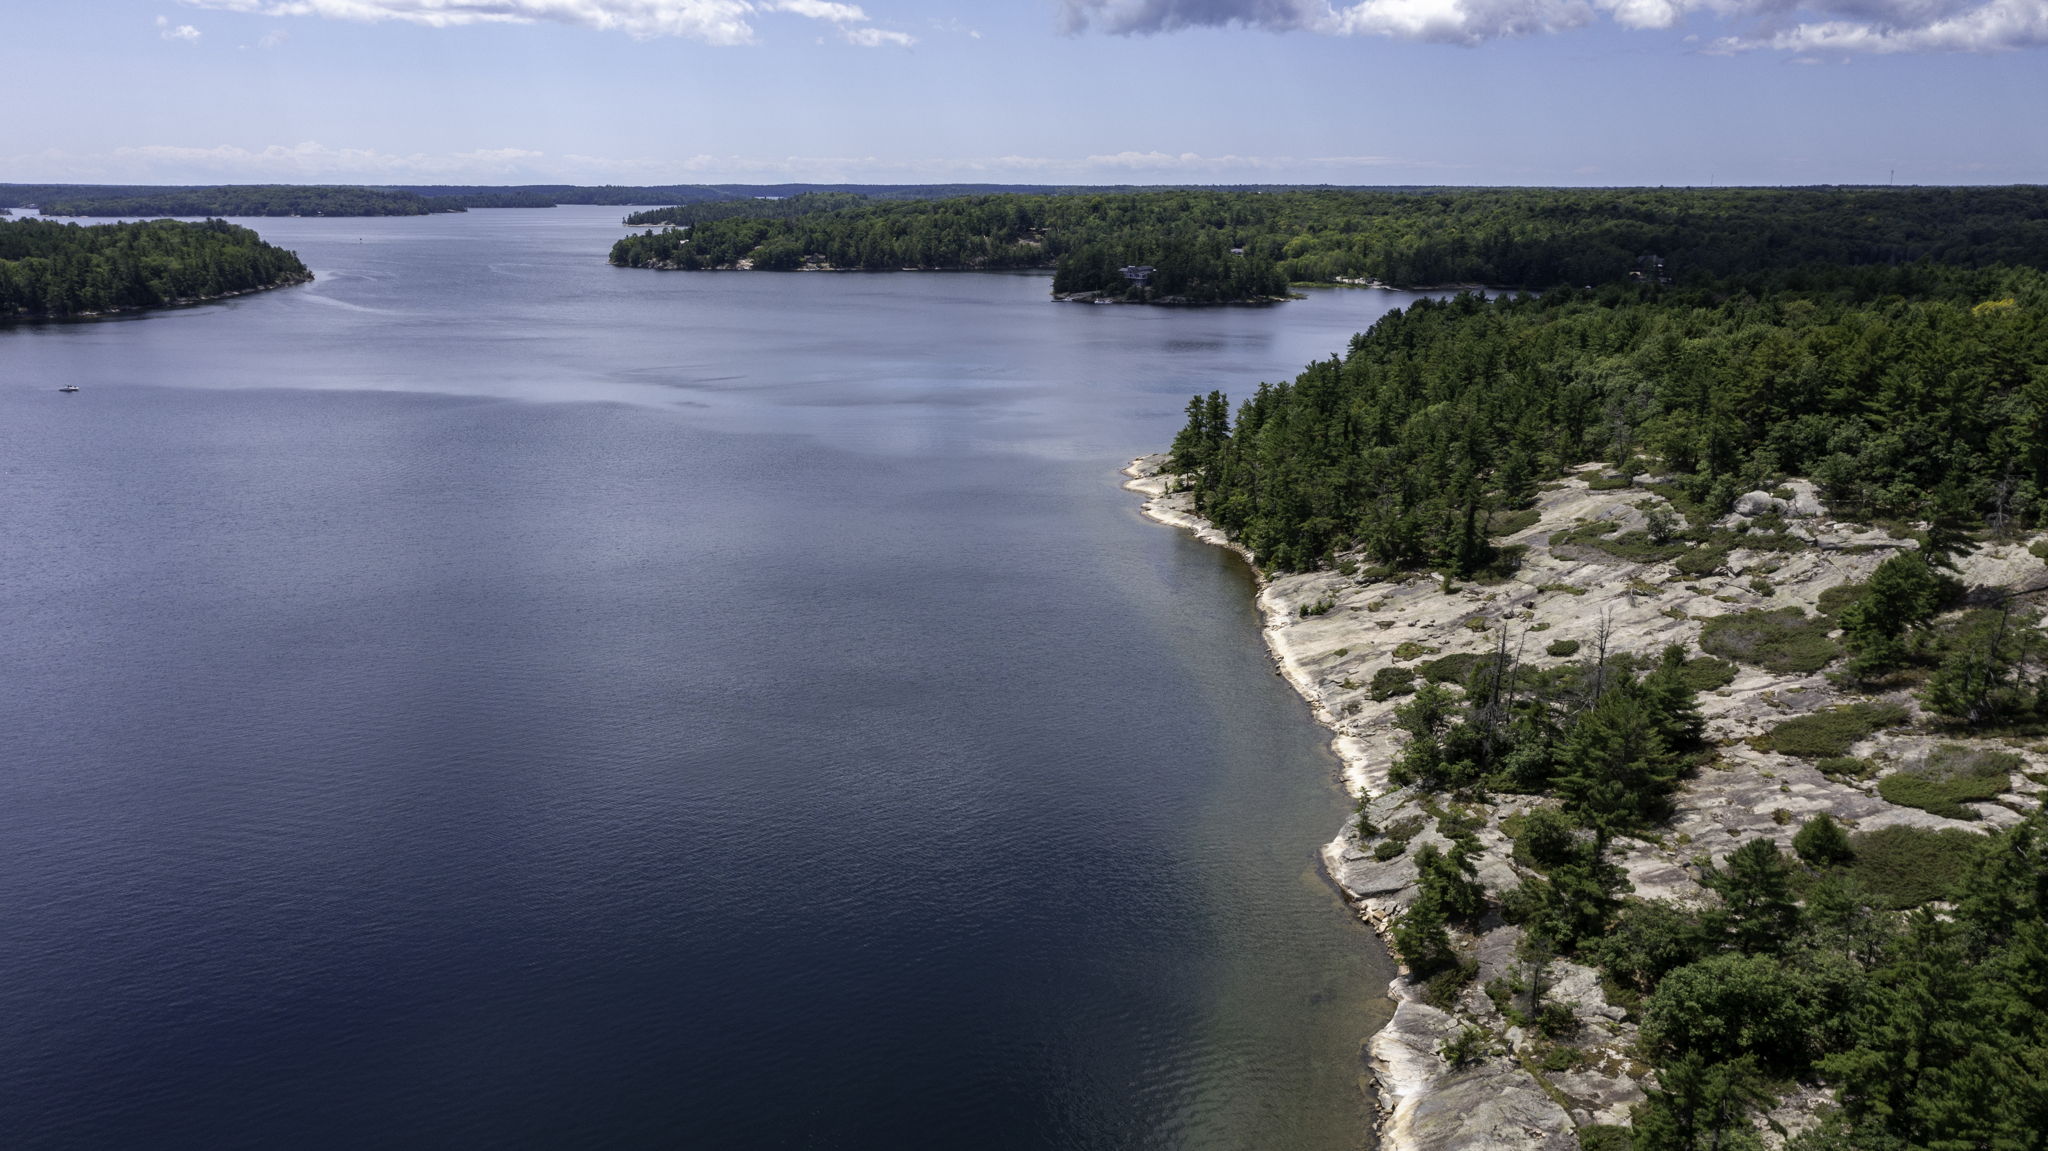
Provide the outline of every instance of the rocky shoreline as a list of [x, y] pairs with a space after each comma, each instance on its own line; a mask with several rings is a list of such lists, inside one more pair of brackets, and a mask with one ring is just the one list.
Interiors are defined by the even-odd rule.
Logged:
[[[1502, 643], [1539, 667], [1564, 661], [1544, 650], [1561, 640], [1649, 657], [1672, 643], [1696, 648], [1704, 619], [1752, 609], [1817, 611], [1824, 591], [1865, 577], [1888, 556], [1917, 545], [1908, 537], [1829, 518], [1809, 484], [1747, 495], [1719, 526], [1742, 531], [1758, 516], [1786, 521], [1803, 546], [1791, 551], [1733, 549], [1709, 575], [1679, 573], [1671, 562], [1636, 562], [1555, 537], [1600, 520], [1629, 531], [1671, 507], [1643, 487], [1605, 483], [1593, 464], [1545, 487], [1526, 525], [1504, 539], [1526, 549], [1512, 579], [1459, 586], [1430, 573], [1374, 583], [1356, 565], [1259, 579], [1258, 602], [1274, 661], [1331, 733], [1348, 787], [1377, 829], [1408, 828], [1398, 850], [1348, 824], [1321, 851], [1325, 868], [1357, 914], [1387, 939], [1391, 923], [1418, 895], [1413, 846], [1451, 847], [1437, 798], [1392, 786], [1387, 771], [1401, 745], [1390, 722], [1399, 698], [1374, 698], [1374, 672], [1431, 655], [1488, 654]], [[1623, 1126], [1655, 1077], [1636, 1052], [1636, 1024], [1591, 968], [1557, 958], [1531, 974], [1520, 953], [1521, 931], [1490, 912], [1471, 930], [1453, 933], [1476, 973], [1451, 1002], [1429, 1003], [1425, 986], [1404, 972], [1388, 988], [1397, 1010], [1367, 1047], [1385, 1151], [1436, 1151], [1476, 1147], [1577, 1148], [1582, 1128]], [[1824, 775], [1812, 762], [1758, 749], [1748, 741], [1783, 720], [1855, 699], [1823, 674], [1774, 672], [1743, 664], [1725, 686], [1699, 695], [1716, 758], [1683, 784], [1674, 818], [1653, 837], [1617, 840], [1611, 858], [1626, 871], [1634, 897], [1697, 904], [1716, 899], [1700, 882], [1701, 868], [1755, 837], [1787, 849], [1801, 822], [1821, 812], [1860, 832], [1895, 826], [1982, 831], [2011, 826], [2038, 802], [2048, 756], [1999, 741], [1941, 738], [2019, 754], [2023, 762], [1998, 802], [1970, 804], [1974, 820], [1955, 820], [1885, 802], [1875, 780]], [[1503, 824], [1545, 800], [1502, 794], [1464, 814], [1479, 819], [1477, 878], [1493, 901], [1528, 875]], [[1251, 558], [1177, 492], [1161, 455], [1132, 461], [1125, 487], [1145, 497], [1144, 515]], [[1546, 1000], [1568, 1006], [1575, 1020], [1572, 1039], [1553, 1041], [1516, 1026], [1486, 988], [1540, 978]], [[1961, 560], [1961, 578], [1975, 588], [2041, 585], [2044, 561], [2016, 542], [1985, 547]], [[1928, 754], [1936, 739], [1910, 730], [1866, 736], [1854, 749], [1887, 773]], [[1810, 1125], [1826, 1092], [1802, 1087], [1761, 1120], [1759, 1134], [1772, 1146]], [[1453, 1066], [1441, 1049], [1458, 1036], [1476, 1041], [1478, 1054]], [[1901, 690], [1885, 698], [1913, 711], [1917, 701]]]

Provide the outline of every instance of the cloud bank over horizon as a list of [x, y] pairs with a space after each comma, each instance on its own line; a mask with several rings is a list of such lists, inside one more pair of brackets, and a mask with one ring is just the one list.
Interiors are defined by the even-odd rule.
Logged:
[[917, 41], [910, 34], [873, 27], [861, 6], [829, 0], [179, 0], [187, 7], [274, 17], [314, 17], [371, 23], [397, 21], [437, 28], [479, 24], [518, 24], [551, 23], [622, 32], [636, 39], [679, 37], [717, 45], [752, 44], [758, 39], [753, 19], [765, 14], [787, 14], [831, 24], [846, 42], [864, 47], [911, 46]]
[[1671, 29], [1695, 15], [1735, 25], [1739, 30], [1711, 40], [1705, 50], [1728, 53], [1763, 49], [1796, 52], [1881, 53], [1924, 52], [1995, 52], [2048, 46], [2048, 0], [1350, 0], [1061, 0], [1061, 27], [1072, 34], [1092, 30], [1118, 34], [1152, 34], [1207, 27], [1241, 26], [1278, 32], [1303, 31], [1326, 35], [1366, 35], [1470, 46], [1495, 40], [1564, 32], [1605, 19], [1628, 29]]

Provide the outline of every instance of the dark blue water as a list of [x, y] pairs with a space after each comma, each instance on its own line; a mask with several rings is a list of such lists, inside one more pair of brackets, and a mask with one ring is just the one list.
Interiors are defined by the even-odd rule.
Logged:
[[26, 1147], [1355, 1147], [1367, 1138], [1359, 1045], [1381, 1018], [1386, 961], [1317, 877], [1313, 852], [1345, 815], [1321, 733], [1264, 660], [1246, 574], [1233, 557], [1141, 520], [1115, 469], [1171, 438], [1187, 394], [1291, 376], [1400, 298], [1336, 292], [1274, 309], [1183, 311], [1053, 305], [1043, 276], [651, 274], [603, 264], [620, 209], [558, 209], [421, 219], [251, 222], [315, 267], [317, 284], [189, 310], [0, 332], [0, 1141]]

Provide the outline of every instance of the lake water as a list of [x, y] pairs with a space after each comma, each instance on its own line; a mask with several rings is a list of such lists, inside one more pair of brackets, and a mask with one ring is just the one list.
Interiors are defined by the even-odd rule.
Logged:
[[663, 274], [607, 267], [622, 208], [563, 208], [403, 219], [246, 221], [315, 269], [314, 285], [148, 316], [0, 330], [0, 1141], [11, 1147], [1351, 1148], [1368, 1139], [1360, 1043], [1383, 1018], [1387, 959], [1319, 877], [1314, 852], [1347, 815], [1321, 731], [1267, 663], [1240, 561], [1141, 518], [1117, 468], [1171, 440], [1188, 394], [1290, 377], [1408, 296], [1344, 290], [1269, 309], [1171, 310], [1052, 304], [1046, 276]]

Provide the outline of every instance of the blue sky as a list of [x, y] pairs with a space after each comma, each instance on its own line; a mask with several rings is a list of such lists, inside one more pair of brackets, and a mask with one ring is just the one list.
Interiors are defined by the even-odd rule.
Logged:
[[73, 0], [0, 10], [8, 114], [0, 122], [0, 181], [493, 183], [858, 182], [1500, 184], [2048, 183], [2048, 0], [992, 0], [977, 5], [926, 0], [180, 0]]

